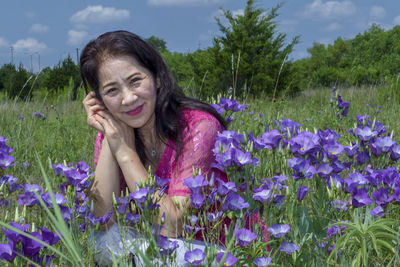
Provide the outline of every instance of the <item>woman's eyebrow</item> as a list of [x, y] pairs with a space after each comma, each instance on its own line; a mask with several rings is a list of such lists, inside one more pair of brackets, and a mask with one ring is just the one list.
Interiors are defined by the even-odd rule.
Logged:
[[116, 84], [116, 82], [112, 81], [107, 83], [103, 85], [102, 84], [102, 88], [107, 88], [105, 87], [111, 86]]
[[140, 72], [136, 72], [134, 73], [133, 73], [126, 78], [126, 80], [129, 80], [135, 76], [140, 76], [143, 74]]

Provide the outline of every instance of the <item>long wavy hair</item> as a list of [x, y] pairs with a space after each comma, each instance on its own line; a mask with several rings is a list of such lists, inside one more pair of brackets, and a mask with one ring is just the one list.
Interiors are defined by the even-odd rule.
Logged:
[[[187, 123], [180, 120], [183, 108], [206, 111], [215, 117], [225, 129], [227, 127], [227, 123], [212, 106], [199, 100], [186, 97], [176, 83], [167, 66], [158, 51], [138, 36], [130, 32], [121, 30], [102, 34], [96, 39], [89, 42], [82, 51], [80, 58], [80, 71], [84, 86], [87, 92], [91, 89], [96, 93], [96, 97], [102, 101], [99, 89], [99, 81], [98, 72], [100, 64], [108, 58], [117, 56], [128, 55], [134, 57], [140, 65], [150, 71], [155, 79], [159, 79], [159, 85], [156, 89], [155, 122], [155, 128], [157, 137], [165, 143], [171, 138], [177, 145], [176, 159], [178, 159], [181, 147], [183, 130], [182, 123]], [[143, 165], [147, 159], [145, 152], [143, 142], [135, 129], [135, 135], [136, 149]]]

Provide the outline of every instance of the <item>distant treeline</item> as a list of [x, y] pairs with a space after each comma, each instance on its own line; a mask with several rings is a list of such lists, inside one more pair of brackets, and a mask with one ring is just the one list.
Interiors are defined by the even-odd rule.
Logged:
[[[153, 36], [145, 40], [161, 53], [181, 88], [189, 95], [204, 98], [219, 94], [240, 97], [250, 95], [254, 97], [264, 96], [273, 98], [295, 94], [300, 91], [311, 88], [338, 86], [359, 86], [373, 84], [384, 84], [397, 78], [400, 68], [400, 26], [396, 26], [390, 30], [385, 30], [376, 25], [352, 39], [345, 40], [339, 37], [331, 44], [327, 45], [316, 43], [308, 49], [309, 57], [297, 60], [290, 60], [290, 55], [295, 45], [299, 42], [300, 36], [297, 36], [288, 42], [285, 33], [278, 32], [276, 20], [281, 4], [268, 11], [255, 6], [254, 0], [248, 0], [243, 15], [234, 15], [230, 10], [223, 10], [223, 18], [216, 18], [221, 34], [215, 37], [210, 47], [186, 53], [168, 51], [166, 41]], [[81, 83], [78, 67], [69, 56], [52, 68], [48, 67], [35, 74], [29, 73], [22, 65], [18, 67], [11, 64], [5, 64], [0, 69], [0, 92], [4, 90], [9, 98], [31, 99], [35, 90], [45, 91], [49, 94], [56, 94], [61, 91], [70, 90], [69, 94], [75, 99]]]

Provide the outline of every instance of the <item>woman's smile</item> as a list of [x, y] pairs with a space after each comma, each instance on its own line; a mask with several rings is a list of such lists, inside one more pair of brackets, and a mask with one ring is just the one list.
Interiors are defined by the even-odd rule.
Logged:
[[130, 116], [135, 116], [141, 113], [144, 104], [143, 104], [139, 106], [138, 107], [127, 112], [125, 113]]

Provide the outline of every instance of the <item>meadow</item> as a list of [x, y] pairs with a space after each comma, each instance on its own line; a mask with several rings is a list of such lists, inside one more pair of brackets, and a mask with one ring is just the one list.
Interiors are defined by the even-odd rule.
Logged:
[[[248, 97], [235, 101], [228, 98], [209, 99], [231, 123], [227, 132], [221, 133], [215, 147], [217, 165], [224, 170], [233, 184], [226, 184], [224, 188], [214, 187], [212, 178], [194, 174], [194, 178], [186, 183], [196, 197], [191, 200], [195, 203], [187, 215], [187, 225], [184, 234], [189, 241], [194, 237], [194, 229], [213, 234], [204, 238], [209, 245], [205, 251], [187, 251], [188, 266], [209, 266], [216, 260], [220, 266], [397, 266], [400, 246], [400, 163], [400, 106], [397, 86], [374, 85], [357, 88], [321, 88], [305, 91], [295, 97], [273, 101]], [[28, 262], [33, 265], [64, 266], [68, 264], [75, 266], [93, 266], [93, 233], [106, 218], [95, 218], [91, 215], [87, 192], [94, 168], [93, 155], [96, 132], [87, 126], [85, 114], [81, 101], [71, 101], [67, 94], [56, 97], [36, 97], [34, 102], [9, 101], [3, 98], [0, 103], [0, 145], [1, 158], [0, 221], [3, 230], [0, 234], [0, 257], [2, 266], [26, 266]], [[149, 197], [141, 199], [128, 194], [115, 200], [119, 223], [123, 226], [132, 225], [151, 241], [150, 247], [140, 253], [146, 263], [173, 264], [175, 244], [162, 242], [152, 230], [151, 218], [158, 213]], [[265, 220], [266, 229], [257, 224], [248, 231], [243, 220], [255, 211]], [[215, 245], [221, 231], [226, 231], [226, 253], [218, 254]], [[164, 185], [156, 179], [151, 179], [151, 184], [141, 185], [147, 193]], [[227, 217], [237, 221], [236, 225], [222, 230], [221, 222]], [[129, 266], [132, 262], [128, 254], [119, 259], [120, 266]], [[130, 213], [125, 206], [128, 200], [132, 208], [137, 214]], [[217, 206], [221, 209], [212, 214], [206, 213]], [[263, 231], [269, 236], [267, 243], [263, 238]], [[202, 188], [195, 188], [195, 184], [202, 184]]]

